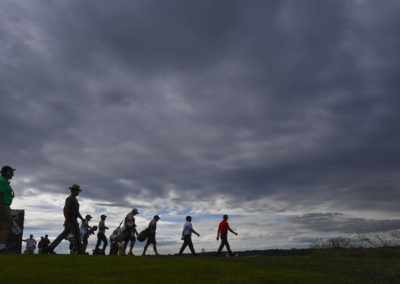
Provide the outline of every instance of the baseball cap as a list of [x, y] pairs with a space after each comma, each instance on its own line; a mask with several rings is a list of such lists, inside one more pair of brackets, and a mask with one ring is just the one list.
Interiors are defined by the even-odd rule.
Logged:
[[9, 171], [13, 171], [17, 170], [8, 165], [6, 165], [2, 167], [1, 172], [2, 174], [7, 172]]

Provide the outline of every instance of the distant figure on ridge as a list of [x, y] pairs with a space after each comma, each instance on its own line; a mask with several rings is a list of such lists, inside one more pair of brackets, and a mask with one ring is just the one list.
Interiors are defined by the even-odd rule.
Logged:
[[216, 240], [217, 239], [218, 241], [220, 236], [221, 238], [221, 243], [217, 253], [217, 256], [219, 256], [224, 246], [226, 246], [227, 249], [230, 256], [233, 256], [233, 254], [230, 248], [230, 246], [227, 239], [228, 230], [234, 234], [237, 235], [237, 233], [232, 230], [229, 226], [228, 222], [227, 221], [229, 217], [227, 216], [229, 215], [224, 215], [223, 217], [223, 221], [221, 221], [218, 227], [217, 236]]
[[42, 252], [44, 252], [48, 247], [50, 243], [50, 240], [48, 239], [48, 235], [46, 234], [42, 242]]
[[[105, 221], [107, 216], [103, 214], [102, 216], [101, 214], [101, 220], [99, 223], [99, 230], [97, 236], [98, 238], [94, 252], [97, 254], [105, 254], [105, 250], [107, 246], [108, 242], [106, 237], [105, 234], [105, 230], [110, 228], [106, 227], [108, 226], [105, 226]], [[103, 243], [103, 247], [101, 251], [99, 251], [99, 247], [101, 243], [102, 241]]]
[[23, 242], [26, 242], [26, 249], [24, 253], [25, 254], [34, 254], [34, 253], [36, 246], [37, 243], [35, 239], [33, 239], [33, 235], [31, 234], [30, 233], [30, 238], [28, 239], [23, 240]]
[[191, 215], [186, 217], [186, 222], [184, 225], [182, 235], [182, 240], [184, 240], [184, 242], [179, 252], [179, 255], [183, 255], [182, 254], [185, 249], [188, 245], [192, 254], [192, 255], [196, 256], [196, 255], [191, 238], [192, 232], [198, 236], [199, 237], [200, 236], [193, 228], [191, 223], [192, 219]]
[[146, 244], [145, 244], [142, 256], [145, 256], [146, 252], [147, 249], [150, 244], [153, 244], [153, 249], [156, 255], [159, 255], [157, 251], [156, 245], [156, 241], [155, 237], [156, 233], [156, 227], [157, 223], [160, 218], [158, 215], [155, 215], [152, 221], [150, 222], [148, 227], [149, 233]]
[[1, 170], [0, 185], [0, 253], [7, 253], [11, 252], [7, 249], [6, 244], [7, 239], [9, 230], [14, 226], [14, 221], [12, 217], [11, 212], [10, 206], [12, 202], [15, 195], [13, 190], [10, 185], [10, 182], [14, 175], [15, 169], [9, 166], [3, 166]]
[[77, 218], [80, 218], [83, 222], [84, 220], [79, 211], [79, 204], [77, 198], [76, 198], [82, 190], [81, 190], [79, 185], [75, 184], [68, 188], [71, 190], [71, 195], [66, 199], [65, 204], [63, 211], [65, 219], [64, 226], [64, 230], [47, 248], [44, 252], [54, 253], [54, 250], [62, 240], [66, 238], [71, 233], [73, 234], [74, 242], [78, 254], [84, 254], [83, 248], [80, 235], [79, 226]]
[[38, 253], [41, 254], [43, 253], [43, 244], [44, 238], [45, 237], [41, 236], [40, 241], [38, 243]]

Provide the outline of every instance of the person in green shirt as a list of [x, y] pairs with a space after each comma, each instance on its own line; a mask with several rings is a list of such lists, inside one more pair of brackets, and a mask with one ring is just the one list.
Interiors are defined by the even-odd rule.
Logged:
[[0, 253], [7, 252], [6, 243], [7, 239], [9, 230], [13, 225], [13, 219], [11, 215], [11, 211], [10, 206], [12, 203], [14, 196], [14, 192], [9, 184], [14, 174], [15, 169], [9, 166], [3, 166], [1, 170], [0, 185]]

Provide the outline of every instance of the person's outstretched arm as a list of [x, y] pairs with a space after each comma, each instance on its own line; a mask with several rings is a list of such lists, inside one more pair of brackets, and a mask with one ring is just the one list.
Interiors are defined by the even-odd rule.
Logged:
[[229, 231], [236, 235], [239, 235], [235, 232], [230, 228], [228, 228]]
[[199, 234], [193, 229], [190, 230], [199, 237], [201, 235]]

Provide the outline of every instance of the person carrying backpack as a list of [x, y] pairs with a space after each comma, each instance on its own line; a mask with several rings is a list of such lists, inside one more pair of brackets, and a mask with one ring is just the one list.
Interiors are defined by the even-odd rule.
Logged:
[[157, 251], [156, 245], [156, 241], [155, 237], [156, 233], [156, 226], [159, 219], [160, 221], [160, 217], [157, 215], [156, 214], [151, 222], [150, 222], [148, 227], [149, 233], [146, 244], [145, 244], [142, 256], [145, 256], [146, 252], [147, 249], [150, 244], [153, 244], [153, 249], [156, 255], [159, 255]]

